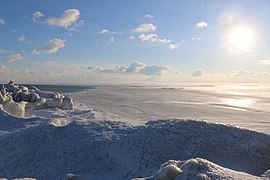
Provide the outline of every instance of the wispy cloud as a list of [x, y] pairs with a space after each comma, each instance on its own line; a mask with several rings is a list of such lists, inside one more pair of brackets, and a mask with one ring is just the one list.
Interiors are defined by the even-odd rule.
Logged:
[[208, 23], [207, 23], [203, 21], [196, 23], [196, 26], [200, 28], [204, 28], [208, 26]]
[[106, 43], [109, 44], [110, 44], [114, 43], [115, 39], [113, 35], [112, 37], [109, 38]]
[[79, 29], [83, 27], [85, 25], [85, 21], [83, 20], [82, 20], [75, 22], [69, 29], [69, 31], [74, 31], [72, 32], [79, 31]]
[[146, 40], [146, 42], [159, 43], [169, 43], [173, 41], [171, 40], [159, 38], [157, 34], [142, 34], [138, 37], [141, 41], [145, 42]]
[[146, 14], [145, 17], [148, 18], [154, 18], [154, 16], [150, 14]]
[[50, 40], [46, 43], [44, 47], [38, 49], [34, 49], [32, 53], [35, 54], [39, 55], [41, 53], [53, 54], [57, 52], [62, 48], [65, 46], [65, 40], [61, 39], [59, 39], [55, 38], [57, 39]]
[[18, 54], [11, 55], [7, 58], [2, 60], [4, 62], [14, 62], [23, 58], [21, 54], [20, 53], [16, 53]]
[[44, 17], [44, 14], [39, 11], [35, 11], [37, 12], [33, 13], [32, 17], [32, 21], [37, 23], [38, 21], [39, 23], [39, 18]]
[[23, 36], [21, 36], [16, 40], [19, 42], [29, 44], [32, 42], [26, 38], [26, 37], [22, 35]]
[[2, 25], [6, 24], [4, 19], [0, 18], [0, 25]]
[[100, 34], [104, 34], [109, 33], [109, 30], [104, 28], [105, 29], [101, 29], [98, 33]]
[[270, 59], [265, 59], [261, 60], [258, 60], [260, 64], [265, 65], [270, 65]]
[[152, 24], [140, 24], [138, 27], [133, 30], [133, 31], [142, 33], [155, 31], [157, 27], [156, 25]]

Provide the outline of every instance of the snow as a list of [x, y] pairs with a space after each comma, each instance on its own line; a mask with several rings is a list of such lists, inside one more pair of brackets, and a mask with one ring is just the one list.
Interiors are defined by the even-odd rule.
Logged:
[[[27, 112], [27, 116], [23, 118], [13, 116], [0, 109], [0, 177], [9, 179], [16, 178], [57, 179], [104, 179], [121, 180], [134, 178], [151, 179], [250, 179], [270, 178], [270, 135], [257, 131], [238, 126], [251, 119], [247, 115], [242, 117], [241, 121], [234, 125], [222, 122], [213, 122], [197, 119], [177, 119], [168, 117], [164, 119], [145, 121], [137, 113], [148, 113], [149, 107], [144, 109], [145, 105], [137, 106], [133, 100], [137, 98], [137, 94], [131, 89], [138, 91], [144, 100], [146, 95], [150, 96], [148, 100], [155, 101], [165, 97], [168, 92], [174, 95], [180, 90], [170, 89], [158, 89], [156, 95], [151, 88], [147, 90], [136, 87], [119, 90], [119, 87], [110, 87], [116, 89], [107, 94], [105, 89], [92, 93], [103, 95], [99, 102], [90, 95], [91, 91], [67, 95], [74, 99], [74, 108], [70, 110], [56, 108], [35, 110]], [[121, 119], [120, 115], [126, 115], [132, 113], [130, 117], [137, 116], [133, 122], [126, 119]], [[111, 106], [109, 99], [115, 102], [116, 107], [108, 109], [107, 103]], [[120, 108], [115, 114], [111, 114], [109, 110]], [[187, 92], [183, 91], [183, 98], [187, 98]], [[159, 113], [160, 107], [151, 113]], [[133, 96], [126, 97], [127, 91]], [[117, 89], [122, 96], [117, 96]], [[89, 102], [96, 104], [93, 108]]]
[[150, 177], [146, 178], [135, 178], [132, 180], [154, 180], [156, 179], [161, 180], [176, 179], [174, 180], [189, 179], [206, 179], [204, 180], [213, 179], [242, 179], [249, 180], [260, 179], [259, 177], [253, 176], [246, 173], [234, 171], [227, 168], [224, 168], [209, 161], [201, 158], [194, 158], [184, 161], [179, 161], [171, 160], [161, 165], [160, 170], [154, 175]]

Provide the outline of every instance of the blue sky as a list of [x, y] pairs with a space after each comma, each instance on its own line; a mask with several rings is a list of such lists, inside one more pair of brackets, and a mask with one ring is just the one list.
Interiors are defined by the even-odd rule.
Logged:
[[68, 0], [48, 1], [26, 0], [0, 1], [0, 80], [5, 83], [10, 79], [21, 82], [59, 83], [74, 84], [109, 83], [156, 83], [160, 82], [171, 83], [179, 83], [196, 82], [201, 83], [224, 82], [255, 83], [269, 83], [268, 78], [270, 74], [270, 53], [269, 49], [270, 41], [270, 10], [270, 2], [266, 0], [253, 1], [249, 0], [234, 1], [208, 0], [185, 1], [175, 0], [158, 1], [154, 0], [141, 1], [121, 0], [114, 1], [96, 0], [83, 1], [79, 0], [74, 1]]

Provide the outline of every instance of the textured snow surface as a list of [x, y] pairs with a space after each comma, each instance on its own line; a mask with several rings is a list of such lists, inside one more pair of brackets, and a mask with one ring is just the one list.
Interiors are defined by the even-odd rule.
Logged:
[[[42, 110], [37, 113], [38, 117], [24, 118], [12, 117], [0, 109], [0, 177], [11, 179], [30, 177], [38, 179], [58, 179], [62, 178], [71, 179], [78, 177], [82, 179], [129, 179], [139, 177], [152, 177], [165, 176], [167, 171], [180, 179], [187, 177], [200, 177], [205, 179], [215, 177], [226, 178], [246, 177], [254, 179], [265, 173], [265, 177], [269, 177], [270, 161], [270, 136], [262, 133], [228, 125], [196, 120], [175, 120], [177, 119], [150, 121], [143, 125], [132, 126], [122, 122], [110, 121], [96, 121], [92, 112], [86, 109], [76, 109], [69, 111], [57, 109]], [[160, 172], [160, 165], [168, 161], [169, 162], [161, 167], [166, 167], [166, 172]], [[169, 161], [173, 159], [180, 161]]]

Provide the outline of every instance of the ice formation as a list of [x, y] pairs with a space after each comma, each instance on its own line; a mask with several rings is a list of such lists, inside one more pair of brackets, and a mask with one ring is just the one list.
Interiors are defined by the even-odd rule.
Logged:
[[152, 176], [145, 178], [135, 178], [131, 180], [169, 180], [196, 179], [206, 180], [215, 179], [238, 179], [253, 180], [258, 179], [260, 178], [246, 173], [236, 171], [226, 168], [222, 167], [207, 160], [200, 158], [194, 158], [184, 161], [180, 161], [170, 160], [167, 162], [161, 165], [160, 170]]
[[19, 117], [23, 117], [25, 116], [25, 112], [29, 109], [35, 109], [33, 110], [48, 108], [58, 108], [70, 110], [73, 109], [73, 103], [72, 99], [61, 94], [56, 92], [52, 92], [42, 91], [35, 87], [30, 85], [28, 87], [21, 85], [17, 85], [12, 82], [14, 81], [10, 81], [7, 85], [1, 85], [0, 88], [0, 105], [1, 103], [0, 109], [4, 110], [10, 114]]

